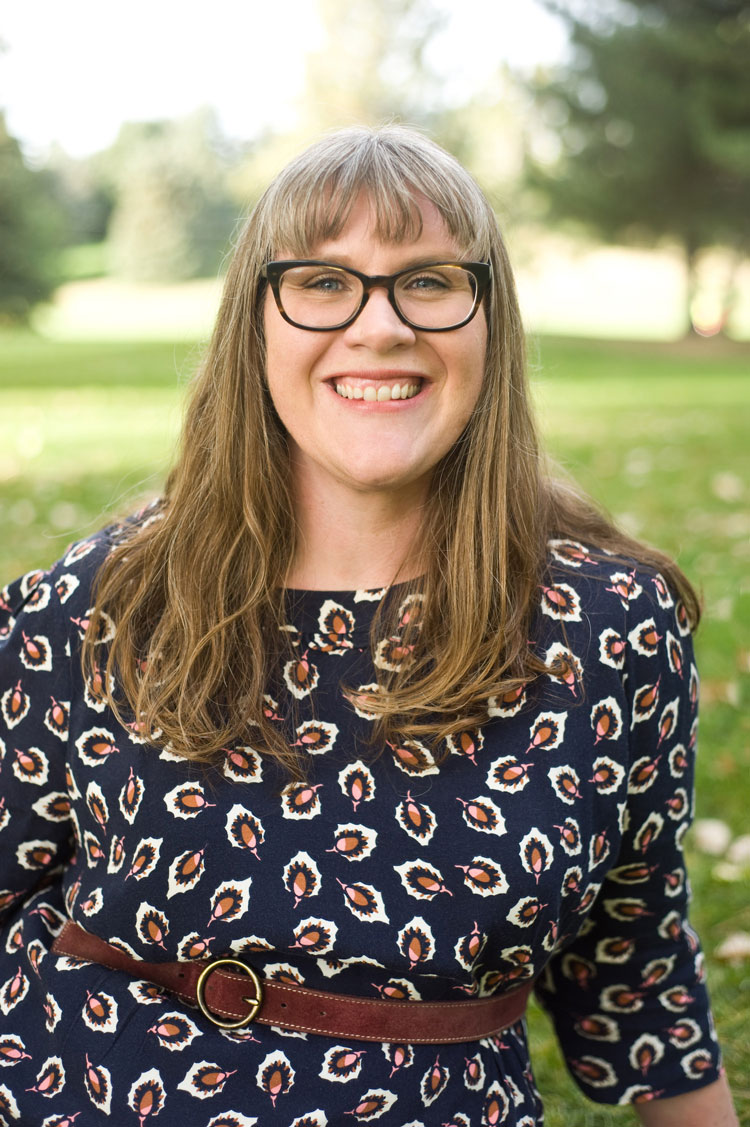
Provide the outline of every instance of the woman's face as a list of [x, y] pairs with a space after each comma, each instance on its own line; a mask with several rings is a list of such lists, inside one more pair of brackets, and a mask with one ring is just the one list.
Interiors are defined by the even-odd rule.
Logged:
[[[309, 331], [289, 325], [280, 315], [269, 287], [265, 300], [264, 321], [267, 346], [267, 378], [274, 405], [289, 436], [294, 479], [306, 497], [338, 493], [342, 486], [361, 494], [384, 491], [412, 498], [426, 495], [432, 470], [462, 434], [477, 401], [483, 379], [487, 334], [483, 308], [464, 327], [444, 333], [419, 332], [397, 318], [384, 289], [374, 289], [356, 321], [331, 333]], [[340, 236], [312, 247], [310, 257], [375, 275], [389, 274], [428, 262], [461, 260], [462, 256], [433, 204], [418, 198], [423, 224], [419, 238], [410, 242], [382, 243], [375, 234], [368, 196], [361, 194]], [[385, 389], [406, 384], [418, 392], [410, 398], [384, 401]], [[362, 390], [363, 398], [350, 398], [337, 392], [337, 387]], [[293, 257], [282, 249], [277, 258]]]

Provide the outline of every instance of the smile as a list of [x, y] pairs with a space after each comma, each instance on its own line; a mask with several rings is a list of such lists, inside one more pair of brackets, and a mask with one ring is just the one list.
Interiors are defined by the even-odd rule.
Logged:
[[417, 395], [421, 389], [422, 381], [414, 382], [380, 382], [377, 387], [371, 383], [365, 384], [340, 381], [333, 384], [338, 395], [345, 398], [363, 400], [367, 402], [387, 402], [397, 400], [411, 399]]

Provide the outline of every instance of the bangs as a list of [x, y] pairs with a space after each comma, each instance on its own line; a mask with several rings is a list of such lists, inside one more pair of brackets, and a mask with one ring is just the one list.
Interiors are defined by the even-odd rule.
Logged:
[[397, 191], [387, 195], [374, 191], [367, 180], [357, 184], [315, 183], [302, 197], [304, 202], [290, 208], [279, 225], [277, 247], [288, 249], [294, 257], [308, 258], [317, 244], [336, 239], [345, 227], [353, 207], [359, 196], [363, 194], [368, 198], [376, 236], [382, 242], [396, 243], [413, 241], [421, 235], [422, 217], [414, 192], [401, 183], [397, 185]]
[[380, 241], [388, 243], [410, 242], [418, 238], [423, 227], [419, 199], [420, 195], [434, 204], [461, 254], [473, 260], [487, 260], [493, 241], [494, 218], [477, 184], [452, 157], [431, 142], [410, 131], [405, 146], [398, 126], [374, 133], [356, 129], [333, 135], [304, 152], [281, 173], [258, 208], [264, 212], [265, 240], [271, 258], [283, 252], [299, 258], [311, 257], [315, 245], [339, 237], [357, 200], [363, 193], [370, 201], [375, 232]]

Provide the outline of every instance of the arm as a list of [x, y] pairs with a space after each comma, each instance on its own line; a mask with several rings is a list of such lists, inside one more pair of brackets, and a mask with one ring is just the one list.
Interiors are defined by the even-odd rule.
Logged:
[[[628, 643], [623, 654], [622, 689], [609, 690], [622, 705], [621, 741], [603, 745], [626, 769], [626, 778], [616, 795], [622, 815], [618, 856], [612, 857], [588, 916], [578, 935], [551, 959], [536, 989], [541, 1001], [551, 1011], [569, 1068], [586, 1095], [602, 1103], [633, 1103], [643, 1115], [666, 1116], [674, 1099], [678, 1109], [704, 1105], [689, 1102], [703, 1093], [726, 1089], [705, 988], [703, 957], [687, 917], [689, 893], [681, 844], [691, 817], [697, 687], [690, 638], [664, 585], [655, 590], [652, 578], [645, 571], [629, 600], [626, 622], [617, 623], [601, 599], [595, 626], [608, 621]], [[672, 1121], [660, 1118], [648, 1121], [665, 1127]], [[712, 1127], [714, 1120], [699, 1120], [701, 1127]]]
[[641, 1122], [647, 1127], [739, 1127], [739, 1121], [735, 1112], [726, 1077], [722, 1075], [720, 1079], [697, 1091], [679, 1096], [665, 1099], [658, 1099], [635, 1105]]
[[0, 919], [27, 899], [55, 867], [68, 859], [71, 851], [71, 827], [65, 770], [70, 689], [70, 658], [66, 652], [66, 618], [53, 573], [35, 573], [12, 584], [0, 594]]

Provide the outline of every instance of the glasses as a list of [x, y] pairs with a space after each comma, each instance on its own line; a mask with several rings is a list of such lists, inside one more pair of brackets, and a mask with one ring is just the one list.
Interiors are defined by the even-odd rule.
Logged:
[[473, 263], [439, 262], [400, 271], [391, 275], [371, 276], [322, 261], [310, 260], [285, 260], [266, 263], [260, 272], [271, 286], [279, 312], [286, 321], [296, 327], [312, 331], [332, 331], [350, 325], [361, 312], [374, 288], [385, 288], [391, 305], [401, 321], [415, 329], [430, 332], [448, 331], [462, 327], [474, 317], [489, 283], [491, 272], [490, 263]]

